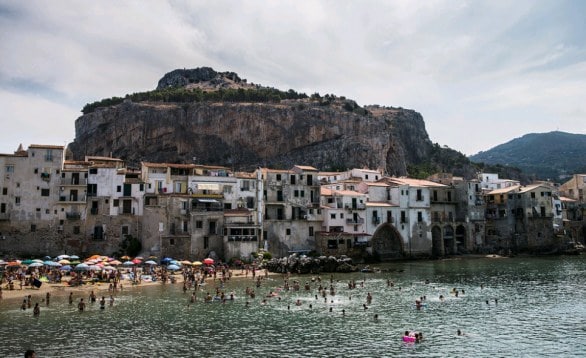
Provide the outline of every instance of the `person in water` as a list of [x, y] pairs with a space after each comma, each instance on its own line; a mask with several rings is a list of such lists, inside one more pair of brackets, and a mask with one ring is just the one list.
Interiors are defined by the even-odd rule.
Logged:
[[36, 303], [33, 309], [33, 316], [35, 317], [39, 317], [40, 315], [40, 308], [38, 303]]

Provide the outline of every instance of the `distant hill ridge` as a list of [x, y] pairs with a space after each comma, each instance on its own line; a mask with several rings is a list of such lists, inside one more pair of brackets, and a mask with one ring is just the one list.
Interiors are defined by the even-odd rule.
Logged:
[[526, 174], [533, 175], [538, 179], [544, 179], [559, 180], [575, 173], [586, 173], [586, 135], [569, 133], [558, 131], [554, 131], [547, 133], [531, 133], [497, 146], [489, 150], [480, 152], [469, 157], [475, 163], [484, 163], [494, 165], [498, 164], [512, 166], [519, 168]]

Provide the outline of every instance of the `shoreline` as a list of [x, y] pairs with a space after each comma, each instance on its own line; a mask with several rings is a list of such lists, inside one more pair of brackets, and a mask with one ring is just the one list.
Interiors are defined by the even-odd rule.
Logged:
[[[119, 288], [111, 293], [109, 291], [109, 283], [105, 282], [87, 283], [81, 286], [70, 287], [66, 281], [59, 283], [48, 283], [44, 282], [39, 289], [29, 286], [12, 290], [5, 289], [6, 284], [2, 284], [2, 299], [0, 299], [0, 307], [8, 305], [18, 304], [29, 295], [31, 295], [33, 304], [36, 302], [44, 302], [48, 291], [50, 294], [50, 299], [67, 297], [71, 291], [77, 300], [82, 294], [84, 298], [93, 290], [98, 297], [103, 296], [108, 296], [111, 294], [117, 294], [157, 285], [162, 285], [163, 283], [159, 281], [153, 282], [146, 282], [144, 281], [139, 284], [134, 284], [131, 280], [124, 279], [120, 281], [122, 289]], [[243, 280], [247, 279], [253, 281], [252, 276], [241, 273], [232, 271], [232, 276], [229, 280]], [[177, 285], [183, 283], [183, 275], [179, 273], [173, 275], [177, 282], [173, 283], [167, 282], [166, 285]], [[283, 274], [269, 272], [267, 276], [278, 276]], [[214, 279], [207, 277], [206, 282]], [[256, 276], [265, 277], [264, 273]], [[104, 292], [108, 294], [100, 294]]]

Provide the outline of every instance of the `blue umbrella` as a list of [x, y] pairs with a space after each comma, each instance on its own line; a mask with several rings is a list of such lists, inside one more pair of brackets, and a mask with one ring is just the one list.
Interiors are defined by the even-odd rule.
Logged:
[[174, 259], [167, 257], [164, 258], [160, 261], [164, 264], [168, 263]]
[[70, 258], [70, 260], [79, 260], [80, 258], [79, 256], [75, 255], [71, 255]]
[[28, 266], [31, 267], [39, 267], [43, 266], [43, 263], [35, 262], [30, 263]]
[[85, 271], [89, 270], [89, 265], [85, 264], [86, 263], [82, 263], [75, 266], [74, 270], [77, 271]]
[[66, 266], [63, 266], [59, 269], [62, 271], [69, 271], [73, 268], [69, 265], [64, 265]]
[[59, 267], [62, 265], [57, 262], [51, 261], [45, 261], [44, 264], [45, 265], [53, 267]]
[[167, 270], [168, 269], [173, 271], [178, 270], [181, 268], [177, 265], [170, 264], [172, 265], [167, 266]]
[[132, 266], [135, 264], [131, 261], [125, 261], [123, 264], [123, 265], [128, 266]]

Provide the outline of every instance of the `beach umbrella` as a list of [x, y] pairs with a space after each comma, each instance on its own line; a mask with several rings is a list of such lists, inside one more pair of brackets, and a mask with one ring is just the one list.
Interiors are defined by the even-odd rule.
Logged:
[[132, 266], [135, 264], [131, 261], [126, 261], [122, 264], [125, 266]]
[[36, 262], [43, 263], [44, 261], [40, 259], [35, 259], [31, 261]]
[[214, 264], [214, 260], [210, 258], [207, 258], [203, 260], [203, 263], [207, 265], [211, 265]]
[[80, 264], [80, 261], [78, 260], [74, 260], [69, 263], [72, 265], [76, 265]]
[[132, 260], [133, 263], [138, 265], [139, 264], [140, 264], [142, 263], [141, 259], [136, 258]]
[[101, 256], [102, 255], [98, 255], [97, 254], [93, 255], [87, 258], [86, 260], [99, 260]]
[[65, 259], [62, 259], [57, 262], [63, 265], [67, 265], [71, 263], [69, 260]]
[[138, 257], [134, 257], [136, 258], [134, 259], [143, 260], [145, 259], [141, 256], [137, 256]]
[[177, 260], [170, 260], [168, 264], [174, 265], [178, 265], [178, 266], [182, 264]]
[[172, 260], [174, 259], [167, 257], [164, 258], [160, 261], [164, 264], [171, 262], [169, 261], [174, 261]]
[[181, 268], [177, 265], [171, 264], [167, 266], [167, 270], [168, 269], [173, 271], [178, 270]]
[[73, 268], [69, 265], [65, 265], [61, 267], [60, 270], [63, 271], [69, 271]]
[[72, 255], [68, 258], [71, 260], [79, 260], [80, 258], [80, 257], [76, 255]]
[[61, 265], [60, 263], [52, 261], [48, 261], [48, 260], [43, 263], [43, 264], [47, 266], [56, 267], [60, 267]]
[[46, 256], [42, 259], [46, 260], [50, 260], [53, 259], [49, 256]]
[[121, 259], [124, 260], [130, 260], [131, 258], [129, 256], [125, 255], [126, 256], [122, 256]]
[[87, 268], [91, 271], [100, 271], [102, 268], [100, 266], [96, 265], [91, 265]]
[[196, 261], [192, 262], [192, 265], [195, 266], [201, 266], [202, 264], [202, 262], [200, 261]]
[[1, 259], [0, 260], [0, 265], [6, 265], [7, 263], [7, 262]]
[[84, 263], [81, 263], [76, 266], [75, 265], [74, 271], [85, 271], [89, 270], [89, 265]]
[[21, 261], [17, 260], [13, 261], [7, 263], [7, 267], [16, 267], [21, 265]]
[[115, 266], [120, 265], [123, 263], [120, 261], [116, 260], [112, 260], [111, 262], [110, 260], [110, 265], [114, 265]]
[[27, 260], [23, 260], [21, 263], [24, 265], [29, 265], [33, 263], [34, 261], [30, 259], [25, 259]]
[[116, 268], [111, 266], [107, 266], [103, 267], [103, 270], [116, 270]]
[[65, 254], [57, 256], [58, 261], [59, 260], [66, 259], [70, 259], [70, 256]]
[[39, 267], [43, 266], [43, 263], [33, 262], [28, 265], [30, 267]]
[[191, 265], [192, 263], [188, 260], [182, 260], [181, 263], [183, 265]]
[[150, 265], [157, 265], [157, 264], [156, 262], [152, 260], [149, 260], [145, 262], [145, 264]]

